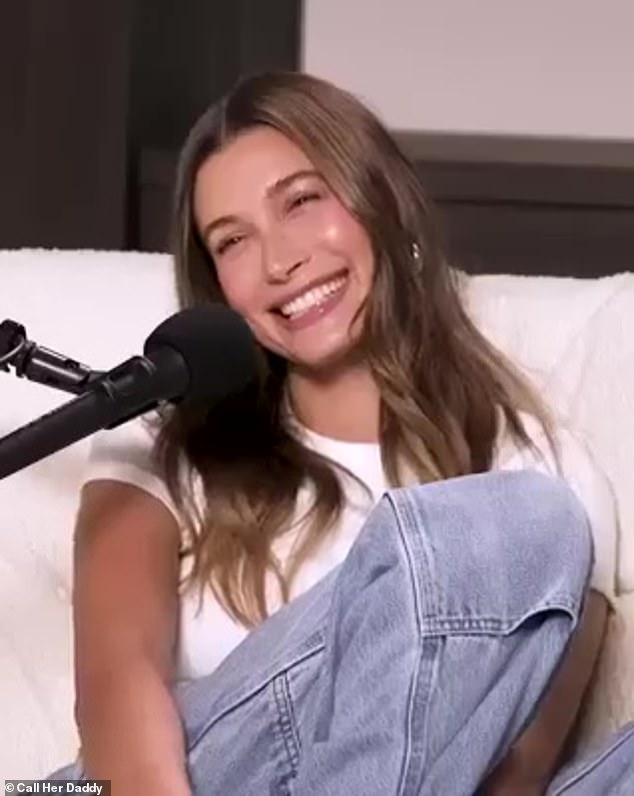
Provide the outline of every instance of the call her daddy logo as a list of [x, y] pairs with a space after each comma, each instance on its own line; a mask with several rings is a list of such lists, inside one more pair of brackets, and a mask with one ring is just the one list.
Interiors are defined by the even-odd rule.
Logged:
[[110, 781], [70, 781], [70, 780], [54, 782], [55, 781], [15, 780], [5, 780], [5, 793], [16, 794], [80, 794], [84, 793], [89, 794], [97, 794], [97, 796], [110, 796]]

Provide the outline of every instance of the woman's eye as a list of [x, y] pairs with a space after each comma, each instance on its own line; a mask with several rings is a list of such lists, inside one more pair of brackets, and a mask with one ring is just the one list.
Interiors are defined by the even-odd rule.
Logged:
[[222, 240], [216, 247], [216, 251], [218, 255], [225, 253], [228, 249], [240, 242], [244, 237], [240, 235], [233, 235], [229, 237]]
[[320, 195], [316, 192], [307, 192], [299, 195], [293, 198], [289, 203], [289, 209], [293, 209], [301, 206], [309, 202], [320, 199]]

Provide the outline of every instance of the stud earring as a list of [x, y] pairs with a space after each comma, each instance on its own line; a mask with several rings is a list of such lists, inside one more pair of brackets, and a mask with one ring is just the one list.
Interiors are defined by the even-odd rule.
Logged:
[[415, 263], [416, 267], [420, 270], [422, 267], [422, 258], [420, 246], [416, 242], [412, 242], [411, 249], [411, 256]]

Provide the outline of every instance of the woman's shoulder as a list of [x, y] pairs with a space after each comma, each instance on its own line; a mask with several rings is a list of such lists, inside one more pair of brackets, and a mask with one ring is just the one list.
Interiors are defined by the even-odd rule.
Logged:
[[614, 505], [614, 497], [610, 482], [584, 434], [580, 431], [563, 422], [559, 422], [552, 428], [549, 436], [539, 421], [532, 416], [522, 415], [521, 418], [532, 445], [521, 444], [507, 436], [499, 447], [493, 468], [502, 470], [535, 469], [551, 475], [563, 477], [587, 501], [603, 504], [607, 508]]
[[550, 430], [550, 436], [536, 417], [522, 413], [521, 418], [526, 433], [531, 441], [531, 445], [522, 444], [507, 435], [503, 436], [502, 442], [498, 447], [495, 464], [495, 469], [511, 469], [534, 468], [553, 475], [580, 478], [604, 484], [609, 484], [607, 477], [600, 466], [588, 440], [581, 431], [562, 421], [557, 422]]
[[159, 417], [154, 413], [149, 413], [137, 417], [113, 428], [99, 431], [91, 438], [89, 457], [89, 468], [113, 466], [134, 467], [141, 469], [148, 469], [158, 472], [158, 468], [155, 463], [154, 449], [159, 429]]
[[135, 418], [112, 429], [103, 430], [94, 435], [91, 441], [87, 463], [83, 479], [84, 483], [97, 480], [110, 480], [133, 485], [149, 493], [158, 499], [178, 518], [179, 514], [172, 498], [155, 454], [156, 442], [160, 427], [160, 417], [153, 412]]

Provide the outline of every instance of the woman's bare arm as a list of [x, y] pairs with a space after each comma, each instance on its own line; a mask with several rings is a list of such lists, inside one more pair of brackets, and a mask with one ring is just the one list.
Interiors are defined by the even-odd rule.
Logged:
[[75, 539], [74, 614], [75, 638], [76, 712], [86, 776], [111, 780], [116, 795], [147, 793], [177, 795], [189, 793], [182, 728], [171, 691], [178, 612], [179, 534], [177, 522], [162, 503], [134, 486], [107, 481], [87, 483], [82, 494]]

